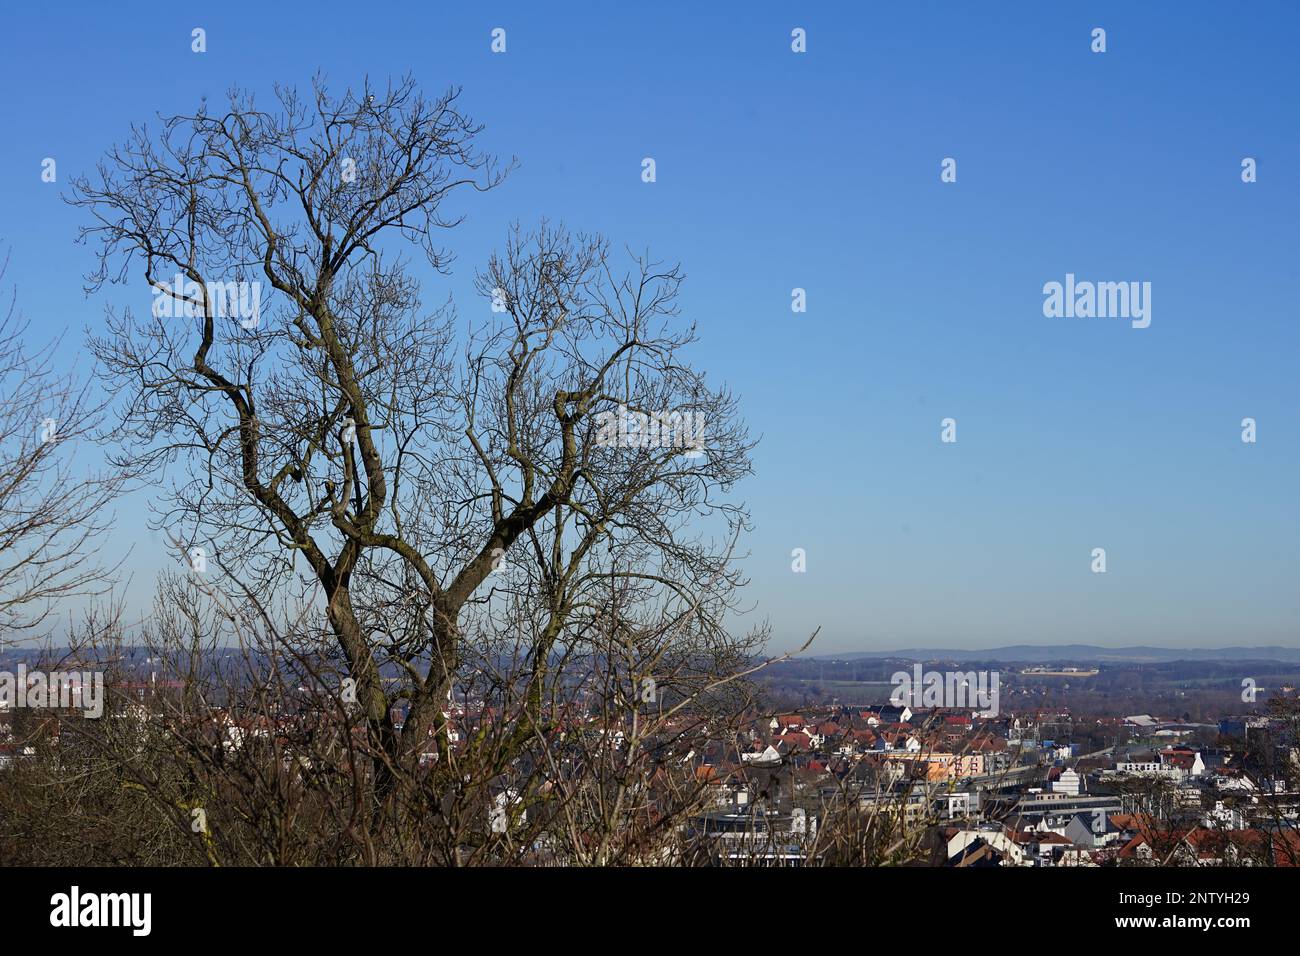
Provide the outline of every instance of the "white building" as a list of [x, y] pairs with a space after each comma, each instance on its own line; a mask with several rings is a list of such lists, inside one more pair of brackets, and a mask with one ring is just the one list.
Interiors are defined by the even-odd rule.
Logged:
[[1056, 793], [1063, 793], [1078, 797], [1081, 790], [1081, 780], [1079, 775], [1074, 769], [1067, 769], [1062, 771], [1059, 778], [1052, 783], [1052, 791]]

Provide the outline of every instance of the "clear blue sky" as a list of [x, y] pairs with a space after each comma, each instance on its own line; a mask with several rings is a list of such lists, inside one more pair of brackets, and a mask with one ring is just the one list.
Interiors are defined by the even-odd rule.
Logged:
[[[485, 146], [522, 164], [503, 188], [466, 204], [455, 275], [426, 285], [426, 302], [451, 292], [469, 309], [471, 276], [513, 220], [550, 216], [684, 263], [686, 311], [701, 325], [700, 363], [735, 389], [760, 444], [756, 475], [741, 488], [758, 525], [748, 542], [754, 616], [769, 615], [781, 650], [821, 625], [820, 653], [900, 647], [1072, 642], [1181, 645], [1300, 643], [1300, 407], [1297, 294], [1300, 283], [1300, 61], [1294, 50], [1300, 19], [1295, 3], [541, 4], [313, 3], [304, 17], [277, 3], [67, 3], [9, 5], [0, 16], [0, 229], [25, 311], [45, 334], [99, 324], [105, 300], [81, 295], [91, 252], [72, 243], [80, 216], [59, 195], [135, 122], [192, 108], [236, 85], [266, 92], [275, 81], [305, 86], [318, 68], [337, 86], [412, 71], [428, 92], [463, 84], [466, 108], [487, 125]], [[1065, 277], [1152, 282], [1152, 326], [1141, 331], [1120, 320], [1045, 318], [1042, 285]], [[136, 543], [134, 601], [142, 608], [163, 549], [141, 529], [141, 502], [126, 501], [110, 550]], [[40, 161], [57, 158], [59, 184], [41, 183]], [[957, 444], [939, 442], [941, 418], [957, 419]], [[1259, 442], [1242, 444], [1240, 420], [1257, 418]], [[207, 29], [208, 53], [190, 52], [191, 28]], [[507, 54], [489, 52], [492, 28], [507, 29]], [[1240, 161], [1257, 158], [1259, 182], [1241, 183]], [[807, 29], [808, 53], [791, 53], [791, 28]], [[958, 182], [940, 183], [942, 158], [958, 160]], [[790, 312], [791, 288], [807, 289], [808, 312]], [[1107, 574], [1090, 572], [1092, 548], [1107, 549]], [[640, 161], [655, 157], [659, 181], [641, 183]], [[807, 573], [792, 574], [790, 550], [807, 549]], [[1090, 31], [1106, 28], [1108, 52], [1092, 54]]]

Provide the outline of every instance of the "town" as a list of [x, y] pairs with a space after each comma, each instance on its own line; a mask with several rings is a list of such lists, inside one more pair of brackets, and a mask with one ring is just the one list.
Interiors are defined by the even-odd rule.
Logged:
[[[495, 854], [534, 864], [571, 863], [587, 850], [583, 837], [568, 843], [550, 795], [606, 786], [594, 768], [615, 757], [653, 825], [620, 829], [622, 862], [734, 866], [895, 865], [957, 867], [1294, 866], [1300, 858], [1300, 764], [1296, 733], [1300, 699], [1288, 684], [1273, 697], [1211, 721], [1166, 713], [1095, 716], [1035, 700], [990, 712], [976, 694], [961, 707], [876, 703], [831, 702], [772, 712], [761, 693], [729, 716], [698, 706], [679, 708], [653, 696], [620, 695], [613, 702], [589, 680], [555, 708], [535, 748], [509, 772], [493, 771], [471, 811]], [[236, 782], [253, 767], [310, 790], [312, 776], [330, 765], [357, 768], [336, 744], [359, 733], [357, 726], [335, 721], [312, 694], [282, 695], [274, 712], [227, 704], [184, 715], [178, 702], [183, 683], [154, 673], [110, 681], [110, 723], [132, 725], [130, 750], [153, 752], [156, 764], [181, 756], [217, 767], [215, 790], [237, 807], [248, 798]], [[24, 709], [0, 699], [0, 774], [43, 761], [57, 773], [76, 773], [83, 756], [78, 709]], [[441, 730], [420, 747], [420, 772], [433, 775], [453, 763], [470, 782], [482, 741], [507, 737], [520, 720], [486, 695], [463, 691], [447, 705]], [[1021, 672], [1035, 678], [1055, 672], [1036, 666]], [[17, 778], [0, 777], [0, 791], [15, 789]], [[406, 720], [400, 708], [392, 715], [399, 734]]]
[[[1295, 865], [1300, 854], [1296, 751], [1293, 725], [1283, 718], [1228, 715], [1214, 727], [1144, 714], [1079, 722], [1065, 709], [1026, 711], [983, 719], [968, 712], [883, 705], [859, 709], [845, 706], [778, 715], [752, 726], [740, 768], [714, 767], [720, 808], [709, 820], [742, 843], [767, 828], [786, 828], [783, 860], [807, 861], [804, 849], [817, 823], [816, 808], [847, 802], [890, 819], [890, 830], [916, 861], [942, 866]], [[754, 778], [761, 767], [766, 805], [756, 803]]]

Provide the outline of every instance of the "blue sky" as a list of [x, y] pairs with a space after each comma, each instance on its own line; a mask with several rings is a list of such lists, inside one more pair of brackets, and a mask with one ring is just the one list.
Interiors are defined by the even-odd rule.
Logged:
[[[504, 187], [464, 204], [468, 219], [450, 238], [459, 258], [454, 275], [426, 283], [426, 302], [451, 294], [471, 309], [471, 277], [512, 221], [548, 216], [684, 264], [684, 310], [700, 324], [699, 364], [736, 390], [759, 445], [755, 476], [740, 489], [756, 519], [747, 558], [754, 618], [770, 617], [780, 651], [821, 625], [819, 652], [1031, 642], [1203, 646], [1300, 642], [1300, 503], [1300, 393], [1296, 379], [1300, 230], [1297, 11], [1295, 4], [886, 4], [470, 4], [315, 3], [306, 18], [277, 3], [68, 4], [7, 7], [0, 28], [0, 239], [11, 248], [10, 276], [40, 336], [71, 329], [65, 360], [88, 365], [75, 343], [121, 288], [87, 301], [80, 286], [92, 254], [73, 243], [80, 214], [59, 200], [65, 185], [138, 121], [190, 109], [234, 85], [266, 92], [276, 82], [305, 86], [319, 69], [337, 86], [412, 72], [429, 93], [462, 84], [465, 105], [486, 127], [484, 147], [521, 162]], [[1085, 279], [1152, 283], [1152, 323], [1044, 317], [1042, 286], [1069, 273]], [[123, 501], [110, 553], [134, 544], [132, 601], [143, 608], [163, 549], [141, 529], [142, 502]], [[41, 183], [40, 161], [57, 158], [59, 183]], [[1258, 420], [1258, 443], [1242, 444], [1240, 420]], [[791, 28], [807, 29], [808, 53], [790, 51]], [[939, 442], [942, 418], [957, 419], [957, 443]], [[791, 313], [791, 288], [807, 289], [808, 312]], [[957, 159], [957, 183], [940, 183], [942, 158]], [[190, 52], [192, 28], [207, 30], [208, 53]], [[1258, 183], [1241, 182], [1242, 158], [1258, 160]], [[1107, 549], [1107, 574], [1091, 573], [1092, 548]], [[507, 30], [507, 53], [490, 53], [492, 28]], [[1107, 52], [1091, 53], [1091, 29], [1107, 29]], [[657, 160], [657, 183], [640, 181], [644, 156]], [[807, 573], [790, 571], [794, 547], [807, 549]]]

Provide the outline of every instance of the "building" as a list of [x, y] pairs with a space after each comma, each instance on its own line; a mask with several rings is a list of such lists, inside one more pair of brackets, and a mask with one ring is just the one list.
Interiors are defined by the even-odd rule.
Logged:
[[1059, 778], [1052, 783], [1052, 792], [1077, 796], [1081, 793], [1081, 780], [1079, 774], [1073, 769], [1066, 769], [1061, 772]]

